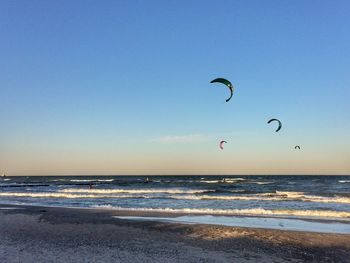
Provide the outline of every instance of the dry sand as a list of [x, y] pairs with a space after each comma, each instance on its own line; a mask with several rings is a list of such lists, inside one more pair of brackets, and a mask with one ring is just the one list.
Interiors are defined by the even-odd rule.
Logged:
[[[209, 225], [189, 225], [143, 221], [132, 221], [117, 219], [111, 216], [132, 215], [157, 216], [153, 213], [144, 214], [109, 210], [58, 208], [23, 206], [10, 206], [0, 205], [0, 262], [237, 262], [350, 262], [350, 235], [313, 233], [217, 226]], [[2, 209], [7, 207], [16, 207], [16, 209]]]

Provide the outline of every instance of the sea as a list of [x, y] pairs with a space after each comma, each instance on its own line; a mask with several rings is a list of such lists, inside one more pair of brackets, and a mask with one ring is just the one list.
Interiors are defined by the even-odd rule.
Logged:
[[[101, 208], [119, 210], [165, 212], [171, 213], [212, 216], [247, 216], [271, 218], [334, 220], [350, 223], [350, 176], [299, 176], [147, 176], [21, 176], [0, 178], [0, 204], [10, 204], [88, 208]], [[350, 234], [350, 225], [348, 227]]]

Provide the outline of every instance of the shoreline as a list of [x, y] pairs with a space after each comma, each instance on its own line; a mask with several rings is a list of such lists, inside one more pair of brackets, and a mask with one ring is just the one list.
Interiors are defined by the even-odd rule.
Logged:
[[216, 225], [171, 223], [155, 221], [127, 220], [114, 218], [114, 216], [141, 216], [141, 213], [126, 211], [99, 209], [64, 208], [54, 207], [17, 205], [0, 205], [0, 208], [8, 207], [13, 209], [0, 209], [0, 258], [0, 262], [11, 262], [17, 257], [19, 262], [44, 262], [48, 259], [60, 262], [66, 261], [85, 262], [103, 261], [130, 262], [247, 262], [350, 262], [350, 234], [331, 234], [238, 227]]
[[117, 209], [109, 207], [72, 207], [52, 206], [8, 204], [0, 204], [0, 210], [25, 209], [29, 207], [34, 208], [51, 208], [96, 211], [110, 214], [110, 216], [123, 220], [165, 222], [171, 224], [190, 224], [207, 225], [222, 226], [239, 227], [257, 229], [291, 231], [304, 232], [338, 234], [350, 234], [350, 222], [348, 218], [327, 218], [287, 216], [261, 215], [231, 214], [216, 214], [204, 213], [176, 212], [156, 209], [152, 210]]
[[121, 215], [126, 216], [153, 217], [171, 217], [173, 218], [183, 216], [206, 216], [223, 217], [227, 216], [241, 218], [258, 218], [263, 219], [267, 218], [276, 219], [287, 219], [305, 221], [309, 222], [330, 223], [337, 223], [348, 224], [350, 228], [350, 218], [348, 217], [344, 218], [340, 217], [327, 217], [329, 218], [313, 216], [305, 217], [307, 216], [283, 215], [271, 215], [267, 214], [263, 215], [253, 214], [247, 214], [223, 213], [213, 214], [209, 212], [190, 212], [155, 209], [150, 210], [146, 209], [133, 209], [123, 208], [121, 209], [113, 207], [106, 206], [86, 207], [62, 206], [52, 206], [29, 204], [22, 204], [0, 203], [0, 211], [4, 207], [10, 207], [12, 206], [17, 208], [22, 207], [34, 207], [53, 208], [76, 209], [86, 210], [105, 211], [114, 212]]

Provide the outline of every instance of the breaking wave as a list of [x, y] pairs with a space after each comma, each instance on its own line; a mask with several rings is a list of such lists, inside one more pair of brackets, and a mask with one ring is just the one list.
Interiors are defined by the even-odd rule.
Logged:
[[[57, 192], [1, 192], [0, 196], [8, 196], [43, 198], [122, 198], [135, 198], [158, 199], [194, 200], [221, 200], [228, 201], [232, 200], [245, 201], [272, 201], [276, 202], [281, 201], [298, 201], [324, 203], [337, 203], [350, 204], [350, 197], [330, 197], [306, 195], [302, 192], [284, 192], [276, 191], [276, 193], [266, 193], [242, 195], [218, 195], [215, 190], [196, 190], [174, 189], [64, 189]], [[216, 195], [210, 195], [210, 193], [215, 193]], [[161, 196], [157, 194], [166, 194]]]
[[4, 193], [0, 193], [0, 196], [15, 197], [22, 197], [43, 198], [65, 198], [69, 199], [80, 198], [154, 198], [149, 196], [143, 195], [131, 195], [133, 194], [125, 195], [104, 195], [98, 194], [100, 195], [92, 194], [82, 194], [66, 193], [50, 192], [52, 193], [44, 192], [39, 193], [19, 192], [8, 192]]
[[203, 183], [212, 184], [221, 182], [223, 181], [217, 180], [202, 180], [199, 182]]
[[267, 193], [263, 194], [245, 195], [237, 195], [233, 196], [223, 195], [173, 195], [170, 197], [174, 199], [197, 200], [241, 200], [241, 201], [245, 200], [250, 201], [248, 200], [275, 201], [300, 201], [309, 202], [332, 203], [343, 203], [350, 204], [350, 198], [342, 197], [333, 197], [311, 196], [296, 193], [284, 194], [279, 194]]
[[146, 193], [150, 194], [155, 193], [159, 193], [180, 194], [193, 194], [214, 191], [216, 190], [193, 189], [182, 189], [176, 188], [178, 189], [67, 189], [59, 190], [59, 192], [72, 193], [90, 193], [103, 194], [124, 193]]

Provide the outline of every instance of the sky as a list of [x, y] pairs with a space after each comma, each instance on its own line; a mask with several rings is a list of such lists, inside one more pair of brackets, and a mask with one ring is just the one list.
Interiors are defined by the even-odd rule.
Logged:
[[[70, 0], [54, 1], [35, 0], [31, 1], [3, 0], [0, 4], [0, 125], [0, 171], [12, 175], [126, 175], [211, 174], [215, 175], [242, 174], [350, 174], [350, 1], [342, 1], [242, 1], [171, 1], [110, 1]], [[218, 77], [228, 78], [235, 85], [234, 97], [226, 104], [229, 90], [220, 84], [210, 84], [211, 80]], [[282, 130], [276, 133], [276, 124], [266, 124], [270, 118], [279, 118], [283, 124]], [[220, 151], [218, 145], [221, 140], [226, 140], [225, 149]], [[294, 145], [300, 145], [302, 150], [295, 150]]]

